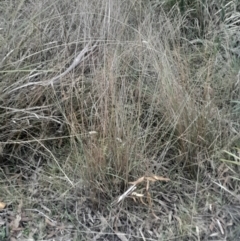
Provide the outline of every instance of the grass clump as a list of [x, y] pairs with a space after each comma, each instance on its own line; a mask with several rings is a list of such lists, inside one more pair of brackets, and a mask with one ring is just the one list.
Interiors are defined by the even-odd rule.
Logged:
[[[209, 231], [209, 220], [193, 218], [206, 212], [206, 206], [214, 204], [228, 216], [232, 212], [221, 206], [230, 200], [222, 193], [223, 185], [216, 185], [216, 181], [225, 178], [228, 190], [232, 193], [231, 184], [225, 176], [235, 176], [234, 170], [226, 160], [221, 166], [222, 150], [230, 151], [238, 143], [239, 121], [238, 105], [239, 89], [239, 73], [238, 29], [239, 15], [237, 3], [233, 1], [212, 2], [202, 1], [133, 1], [74, 1], [70, 3], [57, 0], [49, 4], [21, 1], [13, 6], [4, 2], [0, 10], [6, 16], [1, 26], [0, 98], [1, 149], [0, 154], [2, 185], [1, 191], [12, 209], [16, 208], [25, 217], [24, 205], [29, 210], [44, 210], [50, 214], [35, 230], [42, 229], [37, 233], [22, 233], [24, 238], [47, 239], [47, 226], [56, 227], [55, 222], [78, 223], [81, 227], [65, 233], [66, 237], [84, 235], [91, 239], [97, 233], [114, 233], [115, 223], [112, 218], [116, 213], [109, 204], [127, 189], [128, 183], [141, 177], [155, 175], [168, 177], [173, 181], [157, 187], [152, 191], [154, 213], [160, 214], [159, 204], [169, 203], [169, 210], [164, 211], [161, 227], [156, 233], [144, 231], [129, 234], [125, 228], [121, 230], [129, 239], [135, 237], [158, 238], [182, 236], [184, 241], [188, 238], [205, 239], [218, 227], [221, 231], [216, 235], [231, 234], [227, 226], [223, 228], [218, 220], [213, 222]], [[155, 224], [145, 218], [146, 209], [131, 206], [121, 218], [122, 223], [128, 216], [134, 226], [133, 212], [142, 213], [138, 218], [147, 227]], [[78, 201], [83, 206], [90, 223], [82, 224], [87, 218], [78, 219]], [[101, 222], [102, 231], [97, 230], [100, 224], [94, 221], [95, 207], [102, 211]], [[24, 228], [24, 224], [19, 221], [17, 227], [12, 226], [12, 236], [18, 227]], [[167, 219], [177, 226], [176, 231], [167, 226]], [[105, 203], [110, 217], [106, 222]], [[174, 216], [172, 203], [178, 206]], [[107, 229], [106, 223], [110, 223], [112, 230]], [[24, 199], [24, 204], [20, 205], [19, 199]], [[35, 225], [30, 223], [29, 230]], [[12, 219], [16, 218], [12, 212]]]

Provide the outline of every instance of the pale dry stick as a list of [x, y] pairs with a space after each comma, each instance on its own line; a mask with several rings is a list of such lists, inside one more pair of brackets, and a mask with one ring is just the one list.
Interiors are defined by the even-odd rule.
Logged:
[[90, 44], [89, 42], [84, 48], [78, 55], [74, 60], [73, 62], [64, 72], [50, 80], [46, 85], [53, 85], [54, 83], [58, 83], [60, 79], [66, 75], [71, 71], [84, 60], [90, 55], [87, 55], [84, 59], [84, 55], [88, 52], [92, 53], [92, 51], [94, 51], [97, 45], [97, 43], [94, 44], [90, 49], [88, 48]]
[[[14, 50], [11, 50], [10, 52], [6, 54], [6, 56], [2, 59], [1, 64], [9, 57]], [[0, 30], [1, 30], [1, 29], [0, 28]]]
[[222, 189], [224, 190], [233, 196], [240, 201], [240, 195], [237, 195], [233, 192], [232, 192], [222, 185], [217, 183], [218, 182], [213, 181], [211, 181]]
[[55, 137], [43, 138], [39, 139], [35, 139], [24, 141], [0, 141], [0, 145], [13, 144], [18, 144], [33, 143], [41, 141], [47, 141], [59, 139], [63, 139], [70, 138], [78, 136], [84, 136], [88, 135], [85, 133], [81, 133], [83, 134], [77, 134], [62, 136]]
[[[151, 175], [153, 176], [143, 176], [139, 178], [135, 181], [131, 182], [128, 183], [132, 185], [127, 189], [127, 191], [123, 193], [120, 197], [111, 204], [113, 205], [118, 204], [122, 201], [127, 197], [129, 196], [134, 198], [135, 197], [140, 197], [141, 202], [146, 205], [143, 201], [142, 199], [143, 195], [138, 193], [134, 192], [136, 189], [138, 184], [139, 184], [145, 181], [147, 182], [146, 189], [148, 202], [151, 206], [151, 196], [149, 192], [149, 182], [162, 181], [170, 181], [170, 179], [155, 175]], [[154, 215], [155, 217], [155, 214]]]
[[49, 117], [37, 114], [33, 112], [27, 110], [33, 109], [34, 111], [34, 109], [38, 110], [36, 109], [42, 108], [43, 111], [43, 107], [39, 107], [39, 108], [37, 107], [22, 109], [13, 108], [2, 106], [0, 104], [0, 108], [2, 108], [8, 110], [13, 112], [11, 113], [22, 113], [29, 114], [29, 116], [27, 116], [20, 118], [14, 118], [13, 117], [12, 122], [17, 122], [15, 121], [20, 120], [27, 119], [27, 120], [34, 117], [38, 119], [46, 119], [50, 120], [59, 124], [63, 124], [61, 122], [56, 119]]
[[133, 191], [137, 188], [135, 184], [131, 186], [127, 189], [127, 191], [123, 193], [120, 197], [111, 204], [112, 206], [118, 204], [122, 201], [127, 197], [131, 195]]
[[217, 219], [217, 223], [221, 232], [222, 235], [224, 235], [224, 231], [220, 222], [219, 219]]
[[27, 211], [31, 211], [39, 213], [41, 215], [52, 222], [52, 223], [57, 224], [57, 221], [55, 221], [42, 212], [37, 209], [24, 209]]
[[146, 240], [143, 234], [141, 229], [143, 228], [139, 228], [139, 231], [143, 240], [146, 241]]
[[[90, 41], [77, 56], [74, 60], [72, 64], [62, 73], [55, 77], [49, 80], [36, 82], [31, 82], [18, 87], [8, 92], [10, 93], [17, 90], [21, 89], [25, 87], [36, 85], [46, 86], [50, 85], [52, 86], [55, 84], [59, 83], [60, 79], [64, 77], [78, 65], [82, 62], [89, 57], [96, 48], [97, 47], [97, 43], [95, 43], [90, 49], [89, 47], [91, 43]], [[90, 53], [88, 55], [84, 56], [86, 53]]]
[[119, 232], [115, 232], [115, 233], [121, 241], [128, 241], [128, 240], [125, 235], [124, 233]]

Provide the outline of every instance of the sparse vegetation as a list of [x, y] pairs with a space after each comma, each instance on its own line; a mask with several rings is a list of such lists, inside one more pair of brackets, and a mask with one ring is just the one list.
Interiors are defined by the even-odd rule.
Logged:
[[[0, 42], [0, 195], [0, 203], [7, 204], [0, 212], [0, 240], [196, 240], [239, 240], [240, 205], [239, 186], [239, 143], [240, 51], [239, 47], [240, 35], [240, 7], [238, 1], [223, 0], [219, 1], [198, 0], [192, 1], [155, 0], [107, 1], [90, 0], [86, 1], [24, 1], [1, 1]], [[145, 187], [147, 194], [151, 187], [151, 208], [145, 205], [147, 197], [139, 190], [141, 202], [136, 202], [128, 197], [116, 205], [110, 205], [129, 188], [129, 184], [143, 177], [149, 182], [154, 174], [154, 185]], [[169, 178], [170, 182], [155, 182], [162, 177]]]

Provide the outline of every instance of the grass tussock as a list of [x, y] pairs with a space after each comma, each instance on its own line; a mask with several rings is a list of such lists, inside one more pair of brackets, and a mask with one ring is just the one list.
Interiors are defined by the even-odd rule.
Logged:
[[[238, 200], [234, 192], [240, 183], [236, 176], [239, 157], [235, 150], [239, 150], [239, 18], [239, 7], [235, 1], [210, 1], [143, 1], [74, 1], [70, 3], [56, 0], [51, 3], [44, 1], [2, 3], [0, 10], [3, 20], [0, 26], [0, 94], [0, 160], [3, 187], [1, 191], [6, 197], [5, 203], [14, 199], [12, 206], [16, 205], [19, 199], [25, 199], [34, 209], [40, 198], [46, 208], [49, 204], [47, 199], [52, 200], [57, 194], [64, 198], [79, 196], [78, 192], [87, 199], [89, 198], [100, 207], [102, 203], [109, 203], [127, 189], [128, 183], [143, 176], [153, 174], [169, 178], [174, 181], [157, 187], [165, 194], [165, 201], [171, 199], [167, 192], [171, 189], [181, 202], [179, 209], [174, 217], [177, 230], [165, 229], [163, 221], [158, 238], [182, 236], [201, 239], [201, 235], [214, 233], [214, 228], [207, 230], [205, 220], [194, 220], [193, 216], [206, 209], [205, 205], [212, 202], [225, 203], [228, 198], [219, 200], [216, 193], [226, 189]], [[204, 197], [197, 197], [198, 187], [195, 183], [201, 188], [204, 183], [210, 187], [208, 193], [204, 190]], [[222, 178], [225, 180], [224, 185], [211, 185]], [[184, 196], [190, 208], [186, 211], [183, 200]], [[56, 214], [61, 208], [58, 202], [54, 208]], [[47, 198], [42, 200], [39, 195], [40, 190]], [[158, 201], [159, 191], [152, 191]], [[53, 213], [55, 219], [65, 219], [67, 214], [61, 218]], [[26, 190], [30, 190], [30, 196], [24, 198]], [[46, 230], [40, 230], [42, 239]], [[230, 179], [234, 179], [234, 191], [231, 183]], [[227, 160], [226, 154], [230, 153], [229, 158], [234, 160]], [[139, 235], [150, 235], [141, 231]], [[15, 172], [20, 178], [12, 177]], [[195, 196], [189, 199], [191, 191]], [[160, 202], [153, 199], [153, 204]], [[197, 226], [196, 233], [192, 228]], [[167, 212], [166, 217], [172, 216]]]

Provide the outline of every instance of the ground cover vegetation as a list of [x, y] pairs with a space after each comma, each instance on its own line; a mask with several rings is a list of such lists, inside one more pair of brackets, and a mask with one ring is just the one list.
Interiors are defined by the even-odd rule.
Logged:
[[238, 1], [196, 0], [189, 1], [175, 0], [125, 0], [52, 1], [2, 0], [0, 4], [0, 180], [0, 240], [218, 240], [240, 240], [240, 178], [239, 174], [240, 152], [239, 124], [240, 120], [240, 6]]

